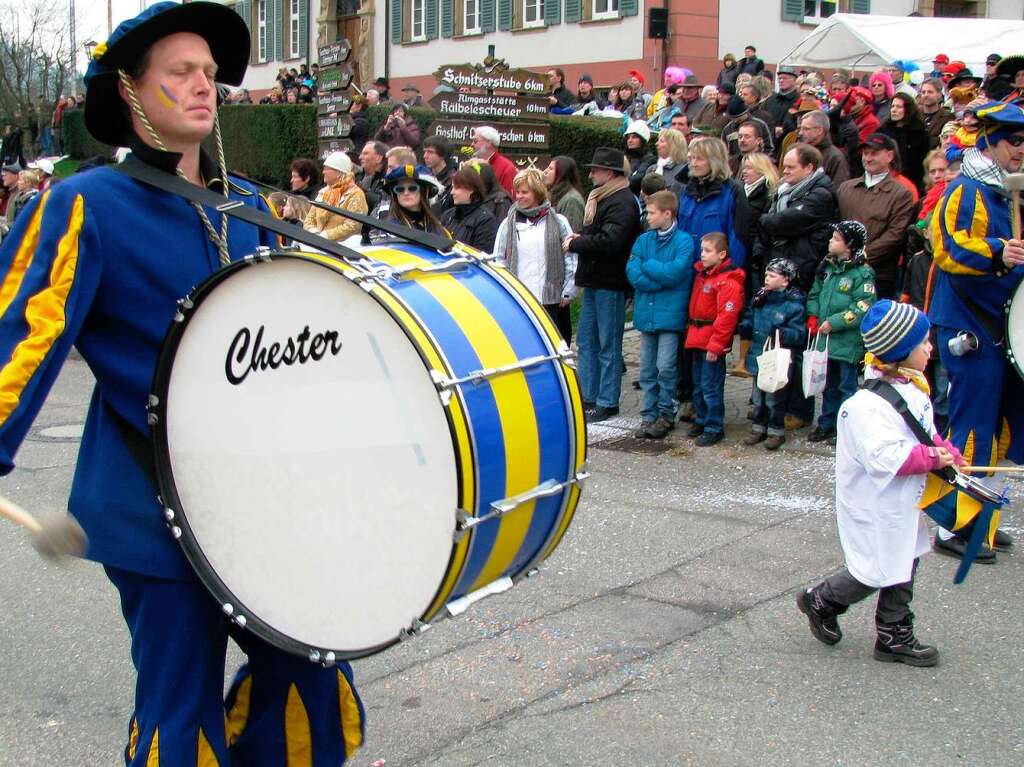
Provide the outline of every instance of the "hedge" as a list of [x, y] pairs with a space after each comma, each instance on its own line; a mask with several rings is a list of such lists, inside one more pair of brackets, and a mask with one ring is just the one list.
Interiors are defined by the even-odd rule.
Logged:
[[[317, 157], [316, 106], [304, 105], [231, 105], [221, 109], [221, 122], [227, 160], [230, 168], [272, 185], [283, 186], [287, 181], [290, 162], [297, 157]], [[591, 161], [595, 149], [600, 146], [622, 146], [621, 123], [605, 118], [552, 116], [550, 155], [567, 155], [573, 157], [580, 166]], [[66, 152], [73, 158], [82, 159], [99, 154], [111, 155], [114, 149], [94, 140], [84, 128], [84, 110], [74, 110], [65, 114], [63, 127]], [[411, 113], [425, 136], [428, 127], [439, 114], [430, 108], [413, 108]], [[385, 106], [375, 106], [367, 110], [371, 136], [387, 116], [389, 109]]]

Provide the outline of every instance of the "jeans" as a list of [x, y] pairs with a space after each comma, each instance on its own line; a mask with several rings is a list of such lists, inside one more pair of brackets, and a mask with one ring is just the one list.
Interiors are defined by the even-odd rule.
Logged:
[[830, 359], [828, 362], [826, 384], [822, 397], [822, 407], [818, 422], [818, 428], [825, 431], [835, 431], [837, 416], [842, 403], [856, 392], [858, 388], [858, 367], [856, 363], [850, 363]]
[[604, 407], [617, 407], [619, 403], [623, 370], [622, 345], [625, 317], [625, 291], [585, 288], [577, 330], [578, 358], [578, 371], [584, 402]]
[[671, 331], [641, 332], [640, 386], [643, 392], [643, 405], [641, 413], [644, 421], [652, 421], [661, 416], [674, 421], [676, 409], [675, 395], [677, 380], [677, 370], [678, 348], [680, 333]]
[[909, 582], [880, 588], [865, 585], [852, 576], [846, 568], [827, 578], [815, 589], [828, 607], [837, 615], [845, 613], [848, 607], [868, 597], [875, 591], [879, 592], [876, 607], [876, 622], [882, 624], [901, 623], [908, 620], [912, 621], [914, 616], [909, 606], [913, 596], [913, 586], [919, 560], [915, 558]]
[[767, 393], [759, 389], [755, 379], [751, 398], [754, 408], [752, 423], [752, 432], [758, 434], [766, 434], [774, 436], [785, 436], [785, 422], [787, 395], [793, 383], [776, 392]]
[[724, 384], [726, 373], [725, 356], [720, 356], [715, 362], [709, 362], [706, 358], [706, 351], [693, 349], [693, 403], [696, 410], [695, 424], [702, 426], [707, 433], [720, 433], [724, 431]]
[[39, 154], [43, 156], [48, 156], [53, 154], [53, 132], [49, 126], [41, 128], [39, 139]]

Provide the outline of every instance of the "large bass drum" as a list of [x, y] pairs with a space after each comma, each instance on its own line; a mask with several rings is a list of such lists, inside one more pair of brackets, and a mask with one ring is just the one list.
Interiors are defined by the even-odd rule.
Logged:
[[1005, 307], [1006, 319], [1006, 351], [1008, 358], [1020, 376], [1024, 379], [1024, 282], [1020, 282], [1017, 286]]
[[263, 254], [219, 271], [185, 298], [165, 341], [149, 406], [165, 515], [193, 567], [233, 621], [282, 649], [322, 662], [370, 655], [488, 593], [501, 590], [535, 569], [557, 546], [571, 521], [584, 475], [586, 440], [579, 387], [568, 349], [542, 308], [517, 280], [466, 250], [441, 253], [405, 243], [365, 248], [366, 263], [302, 253]]

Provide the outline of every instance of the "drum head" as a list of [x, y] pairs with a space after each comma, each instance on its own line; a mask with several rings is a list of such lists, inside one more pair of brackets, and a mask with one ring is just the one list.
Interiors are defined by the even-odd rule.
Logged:
[[444, 577], [451, 554], [458, 486], [453, 444], [446, 416], [423, 360], [398, 323], [377, 301], [334, 270], [302, 257], [285, 257], [230, 272], [197, 291], [195, 309], [169, 338], [156, 389], [164, 405], [166, 455], [161, 458], [161, 483], [181, 513], [185, 552], [216, 597], [246, 617], [247, 628], [296, 653], [319, 647], [353, 658], [395, 641], [428, 608]]
[[1006, 310], [1007, 319], [1006, 332], [1007, 342], [1006, 342], [1008, 357], [1020, 376], [1024, 379], [1024, 282], [1016, 288], [1011, 300], [1008, 304]]

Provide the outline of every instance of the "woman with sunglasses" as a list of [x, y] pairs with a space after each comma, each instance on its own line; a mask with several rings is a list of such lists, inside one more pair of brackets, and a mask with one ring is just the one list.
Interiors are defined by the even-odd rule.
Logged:
[[385, 177], [385, 188], [390, 196], [388, 220], [412, 228], [447, 237], [449, 234], [431, 209], [429, 201], [441, 191], [440, 185], [425, 166], [401, 165], [389, 171]]
[[563, 252], [561, 243], [574, 233], [568, 221], [552, 207], [542, 173], [534, 167], [518, 172], [513, 181], [516, 202], [498, 229], [494, 254], [503, 259], [512, 273], [519, 278], [541, 303], [568, 344], [571, 338], [571, 323], [569, 306], [575, 294], [575, 276], [577, 257], [574, 252]]

